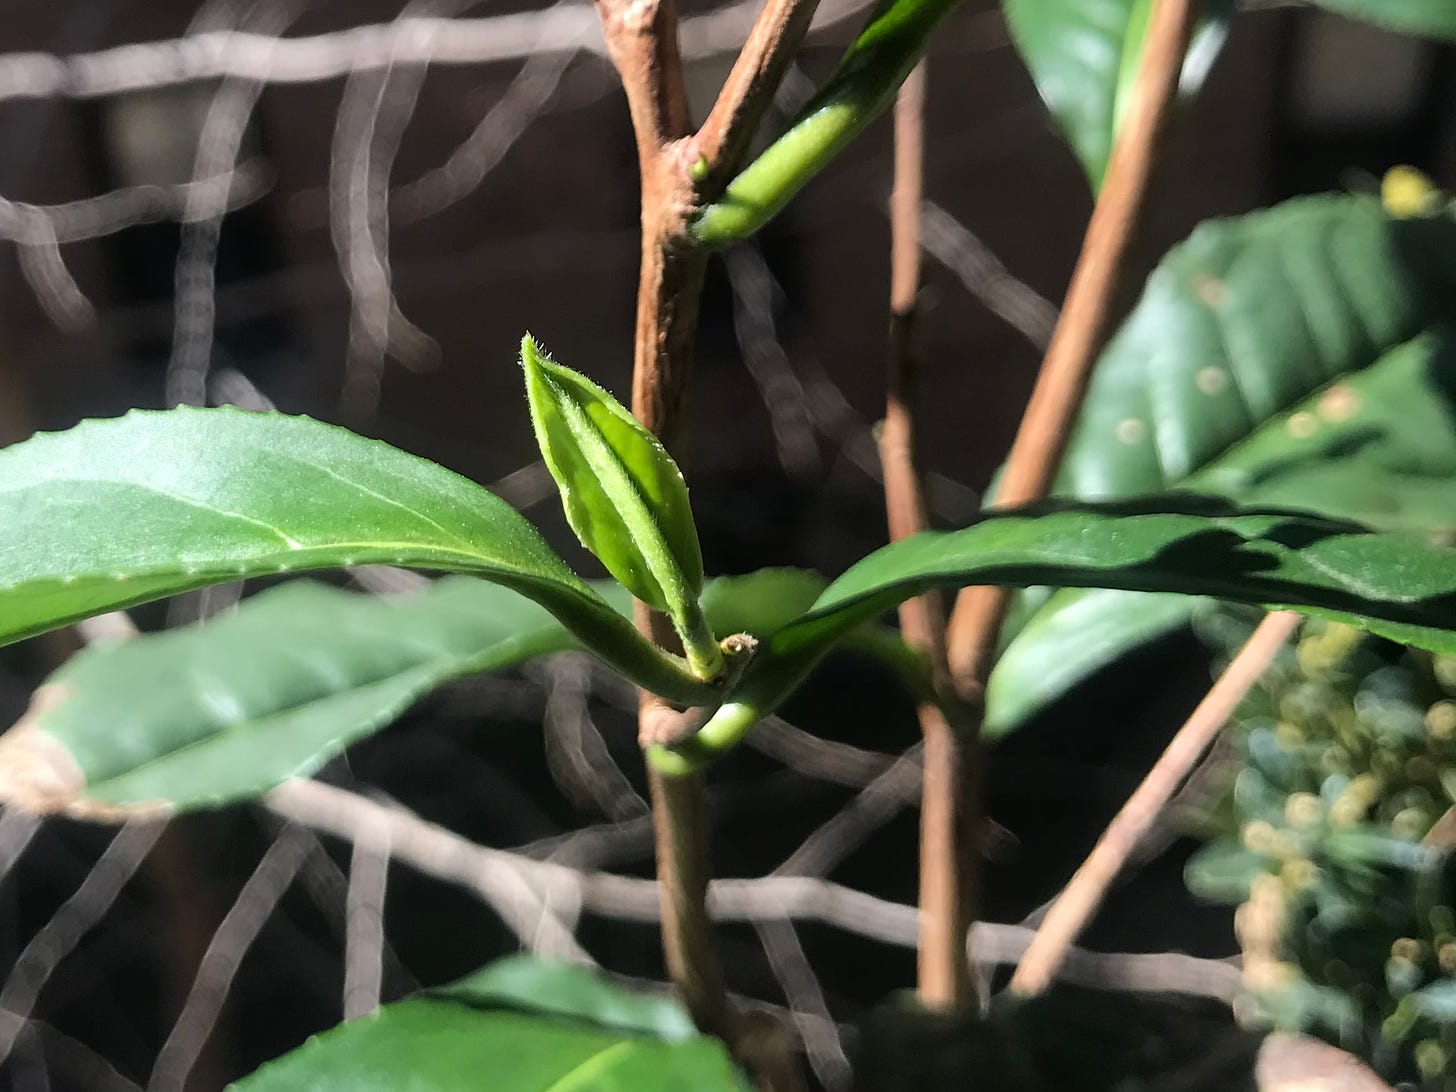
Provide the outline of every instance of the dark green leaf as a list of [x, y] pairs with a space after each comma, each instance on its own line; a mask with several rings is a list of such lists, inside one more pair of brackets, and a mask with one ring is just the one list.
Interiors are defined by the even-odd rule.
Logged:
[[[120, 815], [157, 805], [184, 811], [256, 796], [290, 777], [307, 775], [348, 746], [387, 725], [414, 701], [450, 678], [504, 668], [545, 653], [576, 647], [576, 642], [546, 611], [516, 593], [472, 577], [444, 577], [419, 594], [397, 597], [365, 596], [306, 581], [292, 582], [249, 598], [233, 613], [204, 624], [82, 651], [50, 677], [25, 721], [0, 739], [0, 797], [34, 811], [90, 816]], [[769, 632], [809, 609], [824, 581], [798, 570], [765, 570], [754, 575], [710, 581], [702, 599], [717, 632]], [[619, 585], [603, 583], [598, 588], [615, 611], [630, 614], [630, 598]], [[40, 768], [51, 776], [26, 776]]]
[[[1056, 116], [1096, 190], [1101, 184], [1114, 139], [1129, 101], [1153, 0], [1003, 0], [1004, 13], [1014, 40], [1052, 113]], [[1190, 97], [1199, 90], [1225, 39], [1231, 2], [1209, 4], [1210, 11], [1195, 33], [1183, 70], [1179, 92]]]
[[1369, 368], [1350, 374], [1264, 425], [1185, 483], [1198, 491], [1252, 503], [1294, 507], [1356, 520], [1374, 527], [1443, 536], [1456, 534], [1456, 331], [1443, 326], [1385, 354]]
[[473, 573], [523, 593], [549, 610], [591, 650], [649, 689], [687, 702], [712, 701], [713, 694], [638, 635], [634, 627], [566, 567], [529, 523], [499, 498], [441, 467], [374, 441], [304, 418], [221, 409], [180, 409], [86, 422], [63, 433], [44, 434], [0, 452], [0, 643], [10, 642], [88, 616], [212, 584], [258, 575], [374, 563]]
[[1397, 220], [1386, 215], [1376, 200], [1356, 197], [1315, 197], [1295, 200], [1268, 211], [1206, 223], [1166, 256], [1149, 279], [1143, 297], [1101, 357], [1063, 464], [1057, 494], [1088, 499], [1115, 498], [1181, 486], [1265, 424], [1341, 377], [1374, 364], [1384, 355], [1453, 313], [1452, 294], [1456, 289], [1456, 222], [1447, 219]]
[[1095, 587], [1202, 595], [1281, 608], [1288, 607], [1357, 624], [1373, 632], [1448, 654], [1456, 653], [1456, 550], [1392, 534], [1373, 533], [1355, 524], [1299, 514], [1244, 510], [1215, 499], [1178, 494], [1103, 505], [1064, 502], [986, 514], [979, 522], [960, 531], [923, 533], [879, 549], [831, 584], [808, 614], [769, 637], [739, 686], [698, 735], [672, 753], [654, 753], [664, 770], [688, 769], [731, 745], [790, 693], [825, 650], [851, 628], [930, 588], [976, 585]]
[[732, 180], [721, 197], [701, 211], [689, 226], [694, 239], [705, 247], [722, 247], [751, 236], [776, 215], [805, 184], [892, 102], [902, 83], [926, 50], [930, 35], [962, 0], [884, 0], [847, 51], [829, 80], [774, 143]]
[[[1178, 487], [1252, 503], [1303, 507], [1389, 529], [1441, 533], [1456, 523], [1456, 349], [1448, 332], [1421, 332], [1455, 311], [1450, 302], [1456, 278], [1456, 226], [1447, 220], [1393, 220], [1372, 199], [1320, 196], [1292, 201], [1273, 210], [1204, 225], [1162, 261], [1133, 314], [1106, 349], [1093, 380], [1056, 489], [1060, 495], [1112, 498]], [[1082, 678], [1137, 646], [1184, 624], [1192, 602], [1144, 597], [1104, 591], [1058, 593], [1023, 636], [1015, 630], [992, 675], [986, 720], [999, 734], [1013, 729]]]
[[1329, 10], [1353, 18], [1361, 19], [1388, 29], [1436, 38], [1456, 40], [1456, 5], [1449, 0], [1312, 0], [1316, 4]]
[[[666, 1018], [667, 1003], [629, 996], [604, 982], [588, 983], [589, 973], [570, 968], [542, 969], [535, 975], [518, 964], [501, 970], [492, 969], [449, 987], [383, 1007], [376, 1013], [336, 1027], [229, 1087], [240, 1092], [470, 1092], [666, 1092], [746, 1092], [747, 1087], [718, 1040], [684, 1033], [681, 1022]], [[543, 992], [535, 997], [523, 996], [521, 989], [533, 976]]]
[[987, 738], [999, 738], [1023, 724], [1057, 698], [1133, 649], [1186, 625], [1195, 601], [1188, 597], [1101, 589], [1064, 589], [1055, 593], [1018, 632], [996, 663], [987, 687], [983, 730]]

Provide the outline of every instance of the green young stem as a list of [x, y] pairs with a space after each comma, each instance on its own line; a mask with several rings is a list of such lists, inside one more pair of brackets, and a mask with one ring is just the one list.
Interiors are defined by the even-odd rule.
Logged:
[[898, 89], [924, 53], [932, 33], [962, 0], [899, 0], [882, 8], [856, 39], [825, 86], [801, 112], [796, 123], [729, 183], [722, 197], [698, 213], [689, 226], [694, 240], [704, 247], [719, 248], [748, 237], [761, 228], [852, 139], [894, 102]]
[[684, 602], [681, 611], [675, 612], [672, 621], [683, 646], [688, 665], [695, 675], [701, 679], [712, 681], [720, 685], [724, 684], [727, 667], [719, 641], [714, 635], [697, 598], [690, 596]]

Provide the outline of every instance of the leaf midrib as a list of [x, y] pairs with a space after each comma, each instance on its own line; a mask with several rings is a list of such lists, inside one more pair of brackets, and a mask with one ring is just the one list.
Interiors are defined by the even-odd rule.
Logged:
[[609, 1061], [613, 1055], [626, 1051], [636, 1045], [635, 1040], [622, 1040], [611, 1044], [579, 1063], [545, 1088], [542, 1092], [569, 1092], [573, 1089], [588, 1089], [592, 1086], [581, 1083], [599, 1076], [616, 1064], [614, 1060]]

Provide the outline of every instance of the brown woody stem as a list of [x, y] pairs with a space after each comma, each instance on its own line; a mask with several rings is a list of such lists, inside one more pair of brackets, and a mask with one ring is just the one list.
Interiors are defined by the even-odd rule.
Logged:
[[[972, 845], [979, 812], [979, 765], [974, 733], [960, 740], [937, 704], [922, 701], [917, 710], [925, 745], [921, 821], [920, 878], [919, 994], [923, 1005], [950, 1011], [975, 1003], [966, 942], [973, 916], [974, 868], [979, 858]], [[922, 199], [925, 72], [923, 64], [914, 70], [898, 92], [894, 113], [895, 161], [891, 208], [891, 270], [890, 329], [886, 412], [879, 436], [889, 534], [893, 541], [916, 533], [929, 526], [917, 462], [914, 403], [918, 351], [916, 342], [917, 302], [920, 274], [920, 208]], [[929, 657], [939, 687], [947, 685], [945, 608], [939, 594], [929, 594], [906, 601], [898, 610], [904, 639]]]
[[[705, 181], [699, 162], [706, 159], [714, 175], [727, 175], [736, 167], [775, 86], [808, 25], [814, 0], [769, 0], [704, 130], [691, 134], [678, 41], [676, 0], [597, 0], [608, 51], [622, 78], [636, 137], [641, 178], [642, 243], [634, 347], [632, 412], [683, 461], [685, 399], [690, 375], [700, 296], [707, 256], [692, 245], [685, 227]], [[710, 869], [706, 797], [701, 776], [669, 777], [649, 763], [666, 966], [700, 1030], [725, 1037], [765, 1085], [784, 1090], [796, 1086], [793, 1067], [783, 1064], [784, 1050], [763, 1046], [770, 1039], [730, 1012], [705, 902]], [[655, 695], [642, 695], [639, 732], [648, 744], [674, 716]], [[673, 646], [677, 638], [666, 618], [638, 604], [637, 627], [660, 645]]]
[[[1187, 46], [1198, 12], [1199, 0], [1159, 0], [1152, 8], [1146, 42], [1123, 125], [1119, 131], [1062, 310], [1011, 451], [997, 496], [997, 504], [1011, 507], [1041, 498], [1050, 488], [1106, 329], [1128, 246], [1149, 185], [1160, 133], [1170, 112]], [[1010, 593], [1003, 589], [979, 587], [961, 591], [950, 622], [950, 670], [962, 700], [979, 706]]]
[[1299, 625], [1300, 615], [1290, 612], [1268, 614], [1178, 732], [1138, 788], [1131, 795], [1052, 906], [1011, 978], [1010, 989], [1020, 995], [1033, 996], [1042, 993], [1056, 976], [1072, 946], [1106, 896], [1107, 890], [1171, 797], [1236, 708]]

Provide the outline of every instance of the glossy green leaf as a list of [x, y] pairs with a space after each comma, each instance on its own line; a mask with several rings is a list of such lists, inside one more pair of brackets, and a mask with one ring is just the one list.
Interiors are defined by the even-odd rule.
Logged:
[[567, 519], [583, 544], [638, 598], [656, 608], [679, 616], [702, 588], [704, 570], [684, 476], [657, 438], [610, 394], [580, 374], [553, 362], [528, 335], [522, 342], [521, 355], [533, 424], [546, 465], [558, 485]]
[[1311, 0], [1315, 4], [1338, 14], [1366, 21], [1385, 28], [1406, 33], [1456, 41], [1456, 5], [1449, 0]]
[[1109, 589], [1063, 589], [1056, 592], [1016, 634], [996, 664], [986, 687], [983, 735], [996, 740], [1024, 724], [1054, 700], [1134, 649], [1185, 626], [1196, 601], [1186, 596], [1132, 592]]
[[[1183, 483], [1187, 489], [1244, 502], [1303, 509], [1355, 520], [1379, 529], [1448, 536], [1456, 532], [1456, 337], [1444, 329], [1422, 336], [1390, 352], [1371, 368], [1347, 376], [1269, 421]], [[986, 695], [986, 733], [994, 739], [1015, 729], [1075, 685], [1140, 646], [1186, 626], [1198, 602], [1189, 598], [1098, 589], [1067, 589], [1056, 592], [1015, 629], [992, 674]]]
[[[1113, 498], [1178, 487], [1252, 503], [1305, 507], [1386, 529], [1445, 532], [1456, 519], [1456, 356], [1449, 333], [1430, 327], [1456, 310], [1451, 301], [1456, 278], [1456, 227], [1448, 219], [1395, 221], [1369, 198], [1319, 197], [1294, 200], [1269, 211], [1205, 224], [1163, 260], [1130, 318], [1109, 345], [1095, 373], [1055, 491], [1060, 495]], [[1009, 732], [1077, 682], [1141, 644], [1184, 625], [1191, 602], [1108, 591], [1060, 592], [1039, 611], [1024, 637], [1016, 630], [995, 667], [988, 692], [987, 723], [993, 735]]]
[[[1100, 187], [1115, 136], [1128, 105], [1154, 0], [1003, 0], [1003, 10], [1014, 40], [1050, 110], [1058, 120], [1095, 189]], [[1194, 35], [1182, 73], [1180, 93], [1191, 98], [1201, 86], [1225, 39], [1232, 3], [1214, 2]]]
[[[419, 698], [445, 681], [469, 674], [502, 669], [546, 653], [578, 647], [568, 632], [542, 608], [507, 589], [470, 577], [443, 577], [421, 593], [395, 597], [368, 596], [298, 580], [251, 597], [230, 614], [196, 626], [86, 649], [51, 675], [23, 724], [0, 738], [0, 796], [29, 810], [101, 817], [157, 807], [186, 811], [253, 797], [294, 776], [309, 775], [346, 747], [387, 725]], [[799, 570], [765, 570], [754, 575], [710, 581], [702, 597], [710, 621], [721, 632], [772, 632], [808, 609], [825, 582]], [[614, 610], [630, 615], [631, 597], [616, 583], [597, 586]], [[27, 778], [39, 760], [53, 776]]]
[[592, 651], [648, 689], [687, 702], [713, 701], [714, 693], [638, 634], [633, 626], [567, 568], [530, 524], [498, 497], [433, 463], [310, 419], [223, 409], [181, 409], [86, 422], [65, 432], [45, 434], [0, 451], [0, 644], [14, 641], [84, 617], [217, 583], [253, 576], [372, 563], [472, 573], [521, 592], [550, 611]]
[[749, 728], [786, 698], [822, 654], [849, 629], [930, 588], [975, 585], [1098, 587], [1207, 596], [1323, 615], [1446, 654], [1456, 653], [1456, 550], [1393, 534], [1372, 532], [1355, 524], [1296, 513], [1240, 509], [1217, 499], [1175, 494], [1100, 505], [1071, 502], [989, 513], [974, 525], [958, 531], [925, 533], [888, 545], [861, 561], [828, 587], [809, 613], [769, 637], [738, 687], [696, 736], [672, 752], [654, 752], [654, 759], [669, 772], [689, 770], [736, 743]]
[[485, 1088], [498, 1092], [744, 1092], [748, 1087], [718, 1040], [693, 1034], [684, 1014], [669, 1002], [632, 996], [587, 971], [510, 960], [450, 986], [385, 1006], [374, 1014], [336, 1027], [229, 1087], [238, 1092], [401, 1092], [473, 1092]]
[[879, 5], [828, 81], [792, 122], [786, 131], [730, 182], [722, 196], [702, 210], [689, 225], [692, 236], [699, 245], [716, 248], [750, 237], [770, 220], [863, 129], [890, 106], [900, 86], [926, 50], [931, 34], [962, 0], [887, 0]]
[[1271, 419], [1343, 376], [1363, 368], [1453, 313], [1452, 295], [1456, 290], [1456, 221], [1442, 219], [1393, 220], [1373, 198], [1323, 196], [1295, 200], [1256, 214], [1205, 223], [1166, 256], [1149, 279], [1142, 298], [1101, 357], [1064, 461], [1056, 492], [1088, 499], [1120, 497], [1181, 485]]

